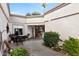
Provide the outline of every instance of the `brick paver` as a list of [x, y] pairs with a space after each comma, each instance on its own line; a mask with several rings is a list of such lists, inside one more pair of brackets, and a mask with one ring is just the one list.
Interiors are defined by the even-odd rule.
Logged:
[[21, 46], [21, 44], [18, 46], [16, 47], [21, 47], [26, 48], [29, 52], [31, 56], [63, 56], [63, 54], [52, 50], [44, 46], [43, 45], [43, 40], [32, 40], [28, 41], [25, 41], [23, 46], [22, 44]]

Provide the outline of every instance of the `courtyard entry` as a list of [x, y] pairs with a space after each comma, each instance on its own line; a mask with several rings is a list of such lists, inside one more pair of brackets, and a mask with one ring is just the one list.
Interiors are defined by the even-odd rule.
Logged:
[[[45, 29], [44, 25], [29, 25], [31, 26], [27, 26], [31, 28], [29, 29], [30, 31], [33, 39], [34, 38], [43, 38], [43, 35], [45, 30], [43, 29]], [[30, 30], [30, 29], [31, 29], [32, 30]]]
[[42, 37], [44, 30], [44, 26], [35, 26], [35, 37], [38, 38], [42, 38]]

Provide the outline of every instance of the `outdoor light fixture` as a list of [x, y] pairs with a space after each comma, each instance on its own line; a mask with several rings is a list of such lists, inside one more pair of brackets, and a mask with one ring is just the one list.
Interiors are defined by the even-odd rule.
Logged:
[[6, 28], [7, 34], [9, 31], [9, 27], [8, 22]]

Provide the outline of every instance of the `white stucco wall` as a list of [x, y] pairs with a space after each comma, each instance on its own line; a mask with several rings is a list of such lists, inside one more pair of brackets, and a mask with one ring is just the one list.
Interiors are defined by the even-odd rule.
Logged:
[[10, 23], [10, 29], [11, 33], [14, 33], [14, 26], [21, 26], [22, 24], [23, 28], [23, 35], [27, 35], [29, 32], [31, 38], [32, 36], [32, 28], [28, 25], [44, 25], [44, 22], [43, 17], [39, 17], [27, 18], [23, 17], [11, 16], [9, 21]]
[[45, 22], [47, 20], [49, 20], [59, 17], [71, 14], [78, 12], [79, 12], [79, 3], [73, 3], [71, 4], [70, 4], [57, 10], [48, 14], [44, 16], [45, 20], [44, 18]]
[[33, 18], [27, 18], [27, 23], [35, 23], [44, 22], [43, 17], [37, 17]]
[[9, 23], [9, 28], [11, 35], [13, 31], [12, 30], [12, 23]]
[[44, 25], [44, 17], [37, 17], [33, 18], [27, 18], [26, 21], [27, 25]]
[[31, 35], [28, 37], [32, 37], [32, 27], [28, 26], [28, 33]]
[[26, 18], [19, 17], [13, 16], [11, 16], [9, 22], [12, 23], [26, 23]]
[[[6, 30], [6, 26], [8, 22], [8, 21], [1, 8], [0, 9], [0, 31], [2, 32], [4, 30]], [[2, 35], [2, 39], [4, 40], [7, 39], [7, 35], [6, 31], [4, 31]], [[6, 10], [5, 9], [5, 11], [6, 11]]]
[[59, 19], [51, 21], [50, 20], [55, 18], [60, 17], [71, 14], [79, 12], [79, 4], [73, 4], [75, 3], [71, 4], [70, 4], [60, 9], [50, 13], [51, 14], [47, 14], [45, 17], [45, 20], [49, 20], [49, 22], [46, 22], [45, 25], [45, 31], [47, 32], [51, 31], [55, 31], [59, 33], [60, 34], [60, 38], [63, 40], [67, 39], [69, 36], [74, 37], [75, 37], [79, 38], [79, 14], [67, 17], [66, 17]]
[[13, 16], [11, 16], [10, 19], [9, 23], [10, 21], [10, 30], [13, 35], [14, 31], [14, 26], [22, 26], [23, 28], [23, 35], [27, 35], [28, 31], [26, 22], [26, 18], [19, 17]]
[[[55, 20], [51, 22], [47, 22], [51, 24], [49, 25], [46, 23], [46, 25], [47, 27], [46, 27], [46, 31], [55, 31], [58, 32], [61, 36], [60, 35], [61, 39], [65, 39], [68, 38], [70, 35], [71, 37], [78, 37], [79, 38], [79, 20], [78, 20], [79, 19], [79, 15], [71, 16], [72, 17], [62, 18], [63, 19]], [[48, 30], [47, 28], [49, 28]], [[50, 26], [51, 25], [51, 26]], [[50, 27], [50, 28], [49, 27]], [[50, 30], [49, 30], [50, 29]]]
[[4, 11], [8, 18], [10, 16], [9, 13], [8, 7], [6, 3], [1, 3], [1, 7], [2, 6]]
[[23, 27], [23, 35], [27, 35], [28, 33], [28, 27], [26, 23], [26, 18], [19, 17], [11, 16], [10, 19], [10, 30], [13, 35], [14, 33], [14, 28], [16, 25], [16, 27], [18, 26], [21, 27], [19, 26]]

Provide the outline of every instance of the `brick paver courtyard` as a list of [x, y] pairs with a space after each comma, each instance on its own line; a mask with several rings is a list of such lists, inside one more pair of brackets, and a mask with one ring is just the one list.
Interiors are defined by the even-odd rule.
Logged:
[[22, 44], [21, 46], [21, 44], [18, 46], [13, 46], [16, 47], [21, 47], [26, 48], [29, 52], [31, 56], [63, 56], [64, 54], [54, 51], [51, 49], [44, 46], [43, 45], [43, 40], [28, 40], [30, 41], [25, 41], [23, 46]]

